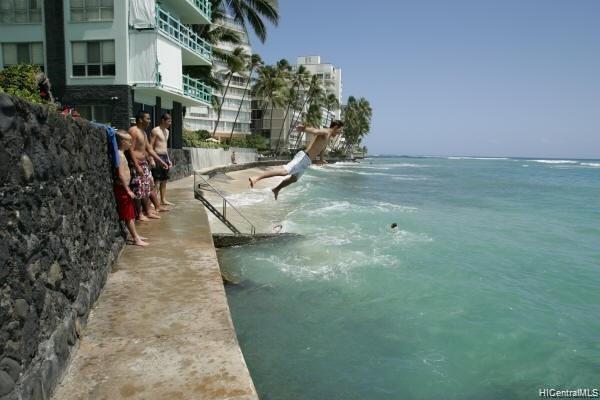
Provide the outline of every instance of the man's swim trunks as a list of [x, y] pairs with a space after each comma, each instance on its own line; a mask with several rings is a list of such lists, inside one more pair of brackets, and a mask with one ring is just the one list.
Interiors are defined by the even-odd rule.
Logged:
[[[167, 181], [169, 178], [169, 169], [165, 169], [160, 165], [157, 163], [156, 167], [152, 169], [152, 174], [154, 178], [155, 181]], [[159, 154], [159, 156], [163, 162], [164, 162], [169, 165], [170, 161], [168, 154]]]
[[134, 204], [132, 198], [128, 195], [126, 190], [123, 186], [119, 184], [114, 184], [114, 191], [117, 204], [117, 209], [120, 220], [125, 221], [131, 220], [135, 218], [135, 213]]
[[148, 164], [147, 160], [140, 160], [139, 164], [143, 171], [143, 175], [139, 175], [135, 168], [136, 167], [131, 168], [131, 173], [132, 179], [130, 185], [131, 190], [133, 191], [136, 199], [140, 199], [147, 198], [150, 196], [152, 184], [152, 178]]
[[311, 160], [309, 156], [303, 151], [299, 151], [289, 163], [284, 166], [289, 175], [292, 175], [299, 179], [305, 171], [311, 164]]

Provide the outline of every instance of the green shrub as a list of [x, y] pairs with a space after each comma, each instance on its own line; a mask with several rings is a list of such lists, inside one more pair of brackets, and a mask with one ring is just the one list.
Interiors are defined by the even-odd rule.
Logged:
[[193, 131], [184, 129], [183, 132], [183, 142], [184, 146], [190, 147], [211, 148], [220, 148], [219, 144], [217, 143], [206, 142], [205, 140], [210, 137], [210, 133], [208, 131], [204, 130]]
[[40, 96], [36, 76], [40, 71], [39, 67], [37, 66], [25, 64], [19, 64], [6, 67], [0, 73], [0, 91], [4, 92], [10, 95], [16, 96], [33, 103], [46, 103]]
[[247, 136], [245, 142], [246, 140], [246, 146], [249, 148], [254, 148], [258, 150], [256, 151], [264, 151], [269, 149], [269, 142], [266, 138], [261, 135], [257, 134], [252, 134], [248, 136]]

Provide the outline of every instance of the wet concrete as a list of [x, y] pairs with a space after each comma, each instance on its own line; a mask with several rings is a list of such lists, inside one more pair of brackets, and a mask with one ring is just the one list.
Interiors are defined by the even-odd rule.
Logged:
[[188, 178], [169, 184], [169, 199], [177, 204], [171, 212], [161, 214], [162, 219], [137, 224], [140, 234], [148, 238], [152, 246], [145, 248], [127, 245], [115, 266], [82, 334], [79, 348], [61, 384], [53, 396], [54, 400], [89, 399], [231, 399], [242, 400], [258, 398], [238, 343], [231, 319], [206, 213], [202, 204], [193, 198], [193, 179]]

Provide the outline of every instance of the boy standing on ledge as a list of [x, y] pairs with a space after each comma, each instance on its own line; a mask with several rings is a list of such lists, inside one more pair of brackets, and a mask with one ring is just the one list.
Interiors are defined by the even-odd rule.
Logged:
[[134, 204], [133, 202], [134, 194], [130, 187], [131, 175], [127, 160], [124, 153], [131, 147], [131, 135], [120, 129], [117, 133], [117, 139], [119, 151], [119, 164], [116, 170], [117, 178], [114, 187], [115, 196], [117, 204], [117, 208], [120, 220], [124, 221], [130, 233], [134, 243], [139, 246], [145, 247], [150, 244], [146, 242], [137, 233], [134, 222], [135, 216]]
[[328, 144], [330, 139], [335, 137], [342, 132], [343, 122], [339, 120], [335, 120], [331, 122], [330, 128], [315, 128], [299, 125], [295, 128], [300, 132], [305, 132], [314, 135], [313, 139], [307, 147], [306, 151], [300, 151], [295, 155], [294, 159], [285, 165], [265, 172], [258, 176], [249, 178], [250, 183], [250, 187], [254, 188], [254, 184], [263, 179], [276, 176], [290, 176], [285, 179], [276, 187], [271, 190], [277, 200], [279, 191], [284, 188], [297, 181], [318, 155], [322, 155]]

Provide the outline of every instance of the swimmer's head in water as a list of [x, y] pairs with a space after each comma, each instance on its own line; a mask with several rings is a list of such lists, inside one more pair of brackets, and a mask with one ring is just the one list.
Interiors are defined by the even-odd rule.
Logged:
[[397, 226], [397, 223], [392, 223], [391, 225], [391, 229], [393, 229], [397, 228], [398, 224]]

